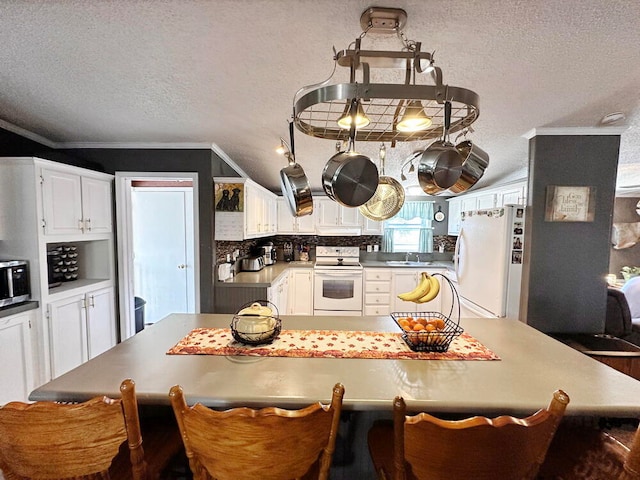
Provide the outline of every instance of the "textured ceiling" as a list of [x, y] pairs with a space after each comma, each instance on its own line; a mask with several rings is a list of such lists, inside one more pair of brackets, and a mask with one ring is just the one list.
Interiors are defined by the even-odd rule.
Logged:
[[[279, 190], [279, 171], [286, 162], [273, 151], [281, 136], [287, 138], [293, 97], [299, 88], [325, 80], [334, 68], [332, 48], [345, 49], [361, 33], [360, 14], [372, 4], [368, 1], [323, 0], [109, 1], [85, 0], [0, 0], [0, 119], [61, 146], [84, 144], [215, 144], [252, 178], [273, 191]], [[619, 111], [626, 115], [620, 153], [619, 185], [640, 185], [636, 164], [640, 162], [640, 3], [636, 0], [437, 0], [389, 1], [377, 5], [404, 8], [408, 15], [405, 37], [422, 43], [422, 51], [435, 51], [436, 64], [443, 69], [444, 83], [473, 90], [480, 96], [480, 115], [469, 138], [490, 154], [490, 165], [477, 187], [524, 177], [528, 159], [527, 131], [544, 127], [596, 127], [604, 114]], [[307, 173], [313, 189], [321, 189], [321, 173], [326, 162], [335, 152], [335, 142], [306, 136], [296, 131], [296, 157]], [[387, 150], [386, 174], [399, 177], [399, 166], [416, 148], [425, 148], [430, 141], [404, 143]], [[400, 50], [401, 44], [396, 36], [368, 35], [363, 40], [364, 49]], [[377, 159], [378, 143], [358, 142], [356, 150]], [[348, 69], [337, 67], [333, 82], [348, 82]]]

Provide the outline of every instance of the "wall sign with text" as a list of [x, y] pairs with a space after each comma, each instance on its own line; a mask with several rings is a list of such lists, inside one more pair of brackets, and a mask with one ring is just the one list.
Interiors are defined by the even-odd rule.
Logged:
[[587, 186], [547, 186], [546, 198], [545, 221], [562, 222], [593, 222], [595, 213], [595, 187]]

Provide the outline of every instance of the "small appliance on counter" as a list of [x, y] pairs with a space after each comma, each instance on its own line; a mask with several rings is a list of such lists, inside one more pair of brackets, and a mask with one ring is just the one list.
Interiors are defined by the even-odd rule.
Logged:
[[284, 244], [283, 251], [284, 261], [286, 262], [290, 262], [294, 260], [294, 253], [293, 246], [292, 242], [285, 242]]
[[11, 305], [27, 301], [30, 296], [30, 286], [28, 262], [20, 260], [0, 260], [0, 307]]
[[256, 256], [252, 257], [245, 258], [241, 260], [241, 271], [255, 272], [259, 271], [263, 269], [265, 265], [263, 256]]
[[264, 265], [273, 265], [276, 261], [276, 251], [273, 242], [266, 242], [258, 247], [258, 255], [262, 256], [264, 261]]

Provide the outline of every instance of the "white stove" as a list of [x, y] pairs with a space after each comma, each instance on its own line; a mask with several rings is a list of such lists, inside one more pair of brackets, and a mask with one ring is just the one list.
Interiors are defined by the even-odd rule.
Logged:
[[319, 269], [342, 270], [362, 270], [363, 268], [359, 261], [359, 247], [321, 246], [316, 246], [316, 261], [314, 267], [317, 271]]
[[359, 247], [317, 246], [316, 251], [316, 261], [314, 267], [314, 315], [357, 316], [362, 316], [363, 288], [363, 268], [359, 261]]

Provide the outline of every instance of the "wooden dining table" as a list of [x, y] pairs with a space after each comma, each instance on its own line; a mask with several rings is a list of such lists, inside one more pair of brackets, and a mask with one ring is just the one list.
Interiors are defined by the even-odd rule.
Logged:
[[[139, 404], [144, 405], [169, 405], [169, 389], [174, 385], [182, 385], [189, 404], [199, 402], [214, 408], [279, 406], [285, 408], [299, 408], [319, 400], [329, 402], [333, 384], [340, 382], [345, 386], [344, 409], [355, 411], [390, 411], [393, 397], [403, 395], [409, 411], [446, 412], [482, 414], [529, 414], [547, 405], [556, 389], [565, 390], [571, 400], [565, 415], [634, 418], [640, 417], [640, 382], [609, 367], [575, 350], [522, 322], [504, 319], [464, 318], [459, 322], [465, 331], [499, 358], [492, 360], [329, 358], [314, 358], [232, 355], [173, 355], [166, 353], [194, 329], [203, 328], [228, 329], [233, 316], [226, 314], [172, 314], [97, 357], [34, 390], [30, 395], [30, 400], [83, 401], [98, 395], [119, 396], [119, 386], [124, 378], [134, 379]], [[337, 331], [400, 332], [398, 327], [390, 316], [282, 316], [282, 330], [301, 330], [324, 329]]]

